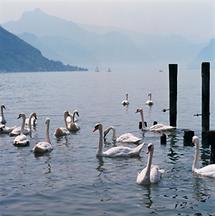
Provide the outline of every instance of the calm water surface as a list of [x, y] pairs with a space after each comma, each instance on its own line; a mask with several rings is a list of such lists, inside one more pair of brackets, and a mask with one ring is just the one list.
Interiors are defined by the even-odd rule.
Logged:
[[[8, 126], [19, 125], [21, 121], [16, 118], [20, 112], [24, 112], [28, 115], [33, 111], [37, 112], [39, 117], [37, 128], [33, 135], [30, 146], [23, 148], [14, 147], [12, 143], [13, 137], [0, 135], [0, 216], [19, 215], [25, 216], [34, 215], [112, 215], [215, 215], [215, 194], [214, 179], [197, 177], [192, 175], [191, 168], [194, 152], [193, 146], [183, 146], [183, 128], [188, 128], [194, 130], [196, 134], [200, 135], [201, 118], [193, 117], [193, 114], [201, 112], [201, 82], [200, 71], [190, 71], [179, 69], [178, 98], [178, 130], [169, 136], [166, 145], [160, 145], [160, 136], [149, 132], [144, 135], [138, 130], [139, 114], [134, 113], [139, 106], [144, 108], [145, 119], [149, 125], [155, 120], [168, 124], [168, 113], [162, 113], [161, 110], [168, 107], [168, 70], [161, 72], [157, 69], [146, 70], [142, 69], [135, 71], [114, 71], [110, 73], [104, 72], [70, 73], [66, 72], [58, 73], [5, 73], [0, 75], [0, 103], [4, 103], [7, 109], [5, 113]], [[159, 164], [166, 172], [159, 184], [145, 187], [136, 184], [137, 172], [144, 168], [147, 159], [145, 146], [139, 159], [108, 159], [98, 160], [95, 156], [98, 140], [98, 133], [91, 133], [96, 122], [102, 122], [105, 128], [110, 125], [115, 126], [118, 135], [129, 131], [142, 138], [145, 143], [153, 142], [155, 146], [153, 164]], [[80, 131], [65, 138], [58, 140], [53, 135], [55, 128], [63, 126], [63, 111], [78, 109], [80, 114], [78, 124], [82, 127]], [[44, 121], [47, 116], [51, 118], [50, 129], [51, 139], [55, 149], [48, 155], [41, 157], [35, 157], [31, 150], [35, 143], [44, 139]], [[206, 165], [209, 161], [209, 149], [201, 149], [201, 162]], [[145, 104], [149, 90], [152, 94], [155, 105], [150, 109]], [[130, 106], [126, 108], [122, 107], [121, 102], [127, 92], [129, 93]], [[212, 100], [211, 105], [211, 128], [214, 128], [214, 105]], [[211, 89], [212, 99], [214, 98], [214, 85]], [[214, 80], [213, 74], [210, 79]]]

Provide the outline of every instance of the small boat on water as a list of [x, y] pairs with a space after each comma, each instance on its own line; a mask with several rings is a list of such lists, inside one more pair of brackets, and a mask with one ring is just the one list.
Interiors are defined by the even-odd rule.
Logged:
[[98, 65], [95, 69], [95, 72], [99, 72], [99, 70]]
[[111, 68], [108, 68], [107, 72], [111, 72]]

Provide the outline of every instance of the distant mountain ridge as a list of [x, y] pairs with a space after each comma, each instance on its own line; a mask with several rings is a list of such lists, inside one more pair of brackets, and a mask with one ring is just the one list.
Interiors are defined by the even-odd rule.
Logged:
[[56, 61], [50, 60], [44, 57], [39, 50], [33, 47], [29, 44], [24, 41], [6, 30], [0, 26], [0, 72], [17, 72], [22, 71], [20, 72], [33, 71], [68, 71], [87, 70], [85, 69], [74, 66], [69, 65], [65, 65], [59, 61]]
[[108, 64], [115, 63], [153, 63], [163, 62], [167, 63], [176, 62], [178, 63], [183, 62], [188, 64], [197, 56], [199, 52], [205, 45], [201, 43], [195, 43], [177, 35], [151, 35], [142, 33], [132, 32], [115, 28], [96, 27], [79, 24], [49, 15], [39, 9], [36, 9], [32, 11], [25, 12], [19, 20], [10, 22], [3, 24], [5, 28], [20, 36], [24, 40], [41, 50], [42, 53], [48, 57], [54, 59], [59, 59], [65, 63], [86, 65], [102, 63]]

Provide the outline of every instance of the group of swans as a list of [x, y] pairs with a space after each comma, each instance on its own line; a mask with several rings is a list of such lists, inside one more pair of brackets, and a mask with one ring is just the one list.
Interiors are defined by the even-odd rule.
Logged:
[[77, 119], [75, 119], [75, 115], [79, 116], [79, 114], [77, 110], [76, 110], [72, 113], [68, 112], [70, 111], [65, 111], [64, 114], [64, 119], [65, 127], [59, 127], [55, 130], [54, 134], [57, 138], [69, 135], [71, 131], [72, 132], [75, 132], [79, 130], [80, 128], [77, 123], [76, 124]]
[[97, 123], [94, 128], [93, 132], [96, 132], [94, 131], [99, 130], [99, 141], [97, 150], [96, 155], [98, 157], [102, 157], [100, 156], [107, 157], [135, 157], [139, 156], [140, 152], [142, 149], [144, 145], [144, 143], [141, 144], [134, 148], [132, 148], [124, 146], [118, 146], [112, 147], [105, 151], [103, 151], [104, 144], [103, 131], [103, 126], [101, 123]]
[[[25, 129], [26, 120], [26, 116], [24, 113], [20, 113], [17, 119], [22, 118], [22, 125], [19, 131], [19, 128], [15, 131], [20, 134], [16, 136], [13, 142], [14, 145], [20, 147], [28, 146], [30, 144], [30, 140], [28, 139], [27, 134], [30, 134], [31, 136], [31, 129], [33, 124], [34, 126], [36, 122], [33, 120], [31, 119], [33, 118], [37, 119], [36, 113], [32, 113], [29, 118], [28, 121], [29, 130]], [[45, 131], [46, 129], [45, 141], [41, 142], [38, 143], [34, 146], [33, 151], [35, 154], [41, 154], [49, 152], [53, 150], [53, 147], [50, 140], [49, 135], [49, 128], [50, 120], [48, 117], [45, 122], [46, 127]], [[25, 135], [24, 133], [25, 131]]]
[[[103, 144], [104, 146], [103, 139], [103, 126], [100, 122], [95, 125], [94, 131], [99, 130], [99, 142], [96, 154], [97, 157], [112, 157], [110, 158], [117, 157], [138, 157], [144, 145], [144, 143], [141, 144], [136, 147], [132, 148], [124, 146], [120, 146], [112, 147], [105, 151], [103, 151]], [[152, 143], [148, 144], [148, 162], [145, 168], [138, 174], [137, 179], [137, 183], [145, 185], [150, 184], [157, 183], [160, 181], [162, 173], [165, 171], [158, 168], [160, 167], [152, 164], [152, 162], [153, 152], [154, 148]], [[113, 131], [112, 127], [108, 127], [108, 132], [112, 129]]]
[[140, 128], [144, 131], [159, 132], [164, 132], [171, 131], [175, 129], [175, 127], [159, 123], [155, 122], [157, 123], [152, 126], [148, 128], [147, 129], [146, 124], [144, 120], [143, 108], [138, 108], [136, 111], [136, 113], [140, 113], [141, 118], [142, 128]]
[[[151, 106], [155, 103], [152, 101], [152, 94], [150, 93], [148, 93], [148, 99], [145, 103], [146, 105]], [[124, 106], [125, 106], [129, 105], [128, 94], [127, 92], [125, 96], [126, 98], [120, 103]]]

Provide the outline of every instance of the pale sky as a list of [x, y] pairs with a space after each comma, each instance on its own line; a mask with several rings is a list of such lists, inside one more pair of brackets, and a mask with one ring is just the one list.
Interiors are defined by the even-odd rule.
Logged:
[[44, 0], [0, 0], [0, 23], [2, 23], [20, 18], [23, 12], [39, 8], [48, 14], [63, 18], [78, 23], [102, 26], [109, 26], [118, 27], [129, 30], [147, 33], [178, 34], [186, 37], [192, 39], [206, 40], [215, 36], [215, 0], [96, 0]]

